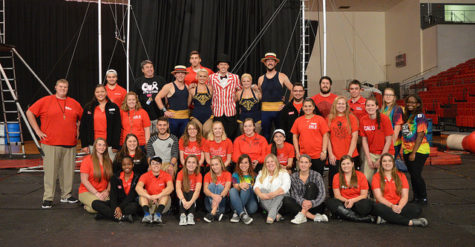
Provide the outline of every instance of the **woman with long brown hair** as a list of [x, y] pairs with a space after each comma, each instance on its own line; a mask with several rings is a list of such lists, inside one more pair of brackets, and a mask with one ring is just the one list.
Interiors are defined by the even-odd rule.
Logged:
[[135, 92], [130, 92], [126, 95], [121, 108], [121, 115], [122, 127], [120, 143], [122, 145], [124, 142], [126, 134], [132, 133], [138, 137], [140, 147], [145, 151], [145, 146], [150, 138], [151, 121], [147, 112], [143, 109]]
[[179, 200], [179, 204], [180, 218], [179, 225], [195, 225], [194, 216], [196, 210], [196, 201], [199, 197], [202, 185], [202, 176], [200, 172], [200, 167], [198, 164], [198, 158], [194, 155], [189, 155], [185, 160], [183, 169], [179, 172], [176, 178], [176, 193]]
[[396, 167], [394, 157], [390, 154], [386, 153], [381, 156], [380, 167], [379, 171], [373, 176], [372, 185], [373, 194], [377, 202], [374, 206], [373, 213], [377, 218], [377, 224], [383, 223], [386, 221], [390, 223], [411, 226], [420, 226], [424, 227], [428, 225], [427, 219], [423, 218], [418, 218], [422, 211], [421, 207], [414, 203], [408, 203], [409, 191], [409, 185], [406, 177], [403, 173], [398, 171]]
[[189, 121], [186, 126], [183, 135], [179, 140], [179, 148], [180, 162], [183, 166], [185, 163], [185, 159], [190, 155], [194, 155], [198, 158], [199, 166], [203, 166], [205, 158], [204, 151], [204, 144], [205, 140], [202, 136], [201, 129], [199, 125], [194, 121]]
[[239, 158], [238, 162], [232, 175], [232, 179], [233, 185], [230, 191], [230, 196], [231, 206], [234, 211], [233, 216], [229, 222], [238, 223], [241, 219], [244, 224], [249, 224], [254, 220], [248, 215], [253, 214], [257, 211], [258, 207], [257, 200], [253, 190], [253, 185], [254, 185], [256, 176], [252, 168], [250, 156], [246, 154], [242, 154]]
[[81, 164], [80, 173], [81, 183], [79, 189], [79, 199], [84, 205], [85, 210], [91, 213], [98, 213], [92, 207], [92, 203], [96, 200], [106, 201], [109, 200], [110, 185], [109, 181], [113, 174], [112, 167], [112, 162], [108, 154], [106, 141], [102, 138], [97, 138], [93, 145], [92, 153], [84, 158]]
[[134, 133], [130, 133], [126, 135], [124, 143], [121, 149], [117, 154], [113, 162], [113, 168], [114, 174], [119, 174], [122, 170], [122, 159], [128, 156], [132, 158], [134, 165], [133, 169], [134, 173], [140, 177], [143, 174], [148, 171], [149, 166], [147, 160], [146, 155], [139, 146], [139, 142], [137, 137]]

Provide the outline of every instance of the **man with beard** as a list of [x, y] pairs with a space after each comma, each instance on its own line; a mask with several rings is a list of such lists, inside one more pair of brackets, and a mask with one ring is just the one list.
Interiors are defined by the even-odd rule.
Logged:
[[138, 95], [140, 103], [142, 107], [148, 114], [152, 125], [151, 133], [157, 132], [156, 126], [158, 117], [162, 116], [163, 114], [159, 109], [157, 104], [154, 103], [155, 97], [165, 84], [165, 79], [162, 77], [154, 74], [154, 68], [153, 63], [149, 60], [145, 60], [141, 62], [141, 68], [143, 75], [142, 77], [136, 79], [134, 86], [134, 92]]
[[265, 74], [259, 77], [258, 82], [258, 86], [262, 94], [261, 118], [262, 124], [262, 134], [269, 142], [270, 140], [273, 123], [276, 129], [280, 128], [279, 114], [284, 106], [285, 94], [287, 90], [291, 91], [293, 86], [288, 77], [284, 74], [277, 71], [275, 67], [280, 60], [277, 58], [275, 53], [268, 52], [261, 61], [265, 65], [267, 70]]
[[201, 65], [201, 60], [202, 62], [200, 55], [198, 51], [191, 51], [189, 61], [191, 65], [192, 66], [185, 68], [188, 73], [185, 77], [184, 81], [187, 86], [191, 85], [191, 89], [192, 88], [196, 87], [198, 81], [197, 80], [197, 73], [200, 69], [204, 69], [209, 72], [207, 73], [210, 75], [214, 73], [212, 70]]
[[107, 82], [106, 87], [107, 95], [112, 102], [116, 104], [120, 108], [127, 92], [124, 88], [118, 85], [117, 80], [117, 71], [113, 69], [109, 69], [106, 73], [106, 80]]
[[218, 55], [217, 64], [218, 72], [209, 76], [208, 84], [212, 87], [213, 91], [212, 98], [212, 104], [214, 119], [214, 121], [218, 121], [222, 122], [227, 136], [232, 140], [236, 137], [237, 127], [237, 113], [235, 99], [237, 91], [241, 89], [241, 84], [238, 75], [234, 74], [228, 72], [230, 61], [229, 57], [224, 54]]
[[320, 93], [313, 96], [312, 98], [321, 114], [322, 117], [326, 118], [330, 111], [332, 106], [333, 102], [337, 96], [337, 95], [331, 93], [331, 88], [332, 82], [331, 78], [327, 76], [322, 76], [319, 81], [320, 89]]

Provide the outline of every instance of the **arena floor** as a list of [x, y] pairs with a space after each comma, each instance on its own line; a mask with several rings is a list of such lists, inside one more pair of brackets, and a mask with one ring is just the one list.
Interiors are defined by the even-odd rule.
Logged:
[[[329, 223], [318, 223], [310, 222], [300, 225], [293, 225], [288, 220], [270, 225], [265, 224], [265, 217], [261, 214], [254, 215], [254, 222], [250, 225], [231, 223], [227, 220], [209, 224], [200, 219], [204, 213], [199, 213], [196, 226], [178, 226], [178, 219], [174, 216], [164, 216], [164, 225], [144, 225], [137, 219], [135, 223], [119, 223], [108, 221], [97, 221], [77, 204], [69, 205], [59, 203], [59, 194], [52, 209], [41, 209], [42, 192], [42, 173], [17, 174], [17, 169], [0, 169], [0, 246], [159, 246], [300, 246], [472, 246], [475, 242], [475, 155], [462, 155], [463, 164], [456, 166], [426, 166], [424, 172], [428, 189], [430, 204], [424, 208], [423, 216], [429, 220], [430, 224], [427, 228], [418, 228], [390, 225], [361, 224], [329, 219]], [[75, 188], [79, 187], [79, 174], [75, 175]]]

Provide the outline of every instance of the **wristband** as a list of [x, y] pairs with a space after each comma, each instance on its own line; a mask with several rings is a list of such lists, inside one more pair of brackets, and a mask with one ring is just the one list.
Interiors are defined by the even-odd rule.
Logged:
[[167, 110], [165, 107], [161, 109], [163, 112], [166, 112]]

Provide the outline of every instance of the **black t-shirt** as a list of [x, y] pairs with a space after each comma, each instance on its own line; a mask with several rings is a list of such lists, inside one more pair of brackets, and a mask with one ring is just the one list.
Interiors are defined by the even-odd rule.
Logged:
[[149, 116], [150, 120], [155, 120], [159, 117], [164, 114], [159, 110], [157, 105], [155, 101], [155, 97], [156, 97], [158, 93], [166, 83], [165, 79], [160, 76], [155, 76], [151, 78], [146, 78], [143, 76], [135, 80], [134, 88], [134, 92], [138, 95], [141, 105], [147, 112]]

